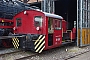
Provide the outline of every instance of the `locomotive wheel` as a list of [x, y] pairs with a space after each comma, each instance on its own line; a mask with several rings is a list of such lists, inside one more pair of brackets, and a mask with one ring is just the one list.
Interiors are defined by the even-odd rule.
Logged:
[[2, 46], [6, 48], [9, 48], [13, 46], [12, 44], [12, 40], [8, 39], [4, 40], [2, 40]]

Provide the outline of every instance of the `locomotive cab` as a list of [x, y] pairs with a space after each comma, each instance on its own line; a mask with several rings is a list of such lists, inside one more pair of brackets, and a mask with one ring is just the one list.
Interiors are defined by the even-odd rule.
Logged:
[[62, 41], [62, 22], [63, 18], [62, 17], [57, 15], [51, 14], [51, 16], [46, 16], [47, 20], [46, 18], [47, 22], [47, 26], [48, 30], [47, 28], [48, 31], [46, 37], [47, 35], [47, 39], [46, 42], [47, 40], [46, 44], [46, 48], [44, 49], [49, 49], [57, 47], [61, 45]]

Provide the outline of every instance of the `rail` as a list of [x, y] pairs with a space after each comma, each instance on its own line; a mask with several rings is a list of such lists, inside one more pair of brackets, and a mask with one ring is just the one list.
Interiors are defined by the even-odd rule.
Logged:
[[0, 57], [6, 55], [12, 54], [20, 52], [22, 52], [22, 50], [18, 50], [20, 51], [15, 51], [7, 53], [1, 54], [0, 53]]
[[21, 60], [26, 59], [32, 57], [39, 55], [39, 53], [36, 53], [29, 56], [27, 56], [20, 58], [14, 60]]

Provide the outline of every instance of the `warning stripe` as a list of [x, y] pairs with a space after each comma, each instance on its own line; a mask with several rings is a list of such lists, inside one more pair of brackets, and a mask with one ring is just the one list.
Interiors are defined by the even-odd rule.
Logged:
[[34, 45], [37, 43], [42, 36], [41, 34], [38, 39], [35, 41]]
[[17, 48], [18, 50], [19, 44], [19, 39], [16, 37], [12, 38], [13, 41], [12, 41], [14, 48]]
[[[35, 44], [35, 49], [34, 47], [35, 51], [36, 52], [41, 53], [45, 47], [45, 39], [44, 41], [45, 37], [46, 36], [40, 35], [38, 39], [36, 40], [34, 46]], [[38, 41], [37, 42], [37, 40], [38, 40]]]
[[35, 50], [39, 45], [43, 40], [44, 40], [45, 36], [44, 36], [35, 47]]
[[36, 51], [37, 53], [39, 51], [41, 47], [45, 44], [45, 40], [39, 47]]
[[45, 46], [38, 52], [41, 53], [42, 51], [45, 47]]

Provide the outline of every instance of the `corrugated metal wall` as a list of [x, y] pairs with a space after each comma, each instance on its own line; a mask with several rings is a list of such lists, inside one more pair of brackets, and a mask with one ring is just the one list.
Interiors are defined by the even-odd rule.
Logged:
[[78, 38], [77, 41], [78, 39], [77, 43], [78, 41], [77, 45], [81, 47], [84, 46], [90, 45], [90, 0], [78, 0], [78, 18], [77, 16], [78, 20], [78, 23], [79, 21], [78, 26]]

